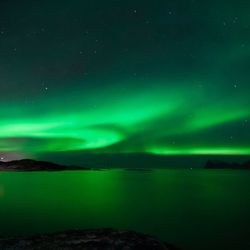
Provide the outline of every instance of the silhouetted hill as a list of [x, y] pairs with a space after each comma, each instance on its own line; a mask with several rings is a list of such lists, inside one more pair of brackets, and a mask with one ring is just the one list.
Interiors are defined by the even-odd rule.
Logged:
[[[140, 169], [171, 168], [175, 169], [180, 168], [194, 169], [199, 168], [204, 168], [206, 161], [210, 159], [211, 155], [159, 155], [144, 153], [88, 153], [88, 151], [78, 150], [80, 151], [55, 152], [48, 154], [40, 155], [41, 158], [39, 160], [45, 159], [52, 162], [56, 162], [63, 165], [67, 165], [74, 164], [78, 165], [82, 163], [93, 168], [119, 168]], [[242, 162], [250, 160], [250, 155], [214, 155], [212, 159], [225, 162]]]
[[21, 160], [17, 160], [6, 162], [4, 162], [0, 161], [0, 171], [54, 171], [73, 170], [86, 170], [89, 168], [84, 168], [76, 166], [67, 166], [61, 165], [54, 163], [43, 161], [39, 161], [28, 159], [25, 159]]
[[205, 166], [205, 169], [237, 169], [243, 169], [250, 170], [250, 161], [248, 161], [244, 163], [240, 164], [241, 163], [229, 163], [221, 161], [213, 161], [209, 160], [209, 162], [208, 160]]

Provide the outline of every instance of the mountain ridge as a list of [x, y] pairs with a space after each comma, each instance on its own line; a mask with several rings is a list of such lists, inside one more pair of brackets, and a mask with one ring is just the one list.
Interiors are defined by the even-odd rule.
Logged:
[[76, 166], [70, 166], [44, 161], [40, 161], [29, 159], [23, 159], [19, 160], [15, 160], [6, 162], [2, 161], [0, 161], [0, 171], [56, 171], [75, 170], [90, 170], [91, 168], [82, 167]]
[[250, 161], [249, 161], [242, 163], [236, 163], [234, 162], [230, 163], [222, 161], [214, 160], [208, 160], [205, 166], [205, 169], [235, 169], [233, 170], [241, 169], [250, 170]]

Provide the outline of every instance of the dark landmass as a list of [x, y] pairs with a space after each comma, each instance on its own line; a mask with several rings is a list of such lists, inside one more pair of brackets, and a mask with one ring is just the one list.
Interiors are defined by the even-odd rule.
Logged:
[[21, 160], [17, 160], [13, 161], [5, 162], [0, 161], [0, 171], [56, 171], [75, 170], [90, 170], [90, 168], [86, 168], [75, 166], [67, 166], [61, 165], [54, 163], [43, 161], [39, 161], [28, 159], [25, 159]]
[[150, 236], [138, 233], [131, 231], [121, 231], [109, 229], [99, 229], [95, 230], [89, 230], [77, 231], [79, 230], [61, 232], [52, 234], [43, 234], [30, 237], [26, 238], [20, 238], [0, 239], [0, 249], [8, 250], [12, 250], [16, 249], [21, 250], [37, 250], [44, 249], [57, 250], [61, 249], [68, 250], [74, 249], [73, 250], [116, 250], [177, 250], [177, 248], [167, 243], [158, 241], [158, 240]]
[[[0, 171], [54, 171], [77, 170], [103, 170], [112, 169], [110, 168], [103, 168], [93, 167], [95, 168], [85, 167], [73, 166], [60, 164], [44, 161], [40, 161], [29, 159], [23, 159], [21, 160], [17, 160], [6, 162], [0, 161]], [[205, 169], [241, 169], [250, 170], [250, 161], [247, 161], [243, 163], [234, 163], [236, 162], [230, 163], [225, 161], [215, 160], [210, 160], [206, 162]], [[137, 167], [139, 168], [127, 168], [123, 169], [126, 171], [153, 171], [152, 169], [148, 168], [141, 168]]]
[[[210, 160], [212, 155], [159, 155], [144, 153], [90, 153], [87, 151], [80, 150], [78, 151], [56, 152], [44, 154], [39, 156], [41, 160], [45, 159], [51, 162], [56, 162], [63, 165], [77, 164], [78, 165], [83, 163], [87, 166], [91, 166], [91, 168], [105, 168], [109, 169], [116, 168], [120, 168], [124, 169], [128, 168], [139, 169], [141, 168], [146, 169], [159, 168], [166, 169], [164, 168], [181, 169], [187, 169], [191, 167], [194, 169], [199, 169], [204, 168], [205, 164], [209, 158]], [[214, 155], [212, 159], [225, 162], [237, 162], [242, 163], [250, 160], [250, 155]]]
[[209, 160], [209, 162], [208, 160], [205, 166], [205, 169], [236, 169], [234, 170], [241, 169], [250, 170], [250, 161], [248, 161], [244, 163], [240, 164], [241, 163], [229, 163], [221, 161], [213, 161]]

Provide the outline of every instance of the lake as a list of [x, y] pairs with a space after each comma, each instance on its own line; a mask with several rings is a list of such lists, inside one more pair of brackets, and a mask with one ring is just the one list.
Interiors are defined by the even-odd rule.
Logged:
[[165, 170], [161, 169], [150, 171], [128, 171], [120, 169], [117, 170], [93, 171], [43, 172], [0, 172], [0, 235], [6, 236], [21, 235], [28, 235], [40, 232], [52, 232], [67, 229], [79, 229], [109, 227], [134, 230], [152, 235], [187, 250], [196, 249], [237, 249], [242, 250], [250, 248], [250, 171], [214, 170]]

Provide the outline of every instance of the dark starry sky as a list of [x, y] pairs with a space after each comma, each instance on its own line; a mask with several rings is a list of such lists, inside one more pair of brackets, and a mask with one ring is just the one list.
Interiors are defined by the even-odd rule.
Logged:
[[64, 1], [13, 1], [1, 0], [0, 5], [0, 109], [1, 113], [0, 128], [0, 153], [2, 158], [6, 159], [47, 156], [60, 153], [66, 154], [75, 152], [84, 154], [148, 153], [158, 155], [250, 155], [250, 106], [249, 102], [250, 90], [250, 1], [164, 1], [160, 0], [152, 1], [103, 1], [99, 0], [83, 1], [78, 0]]

